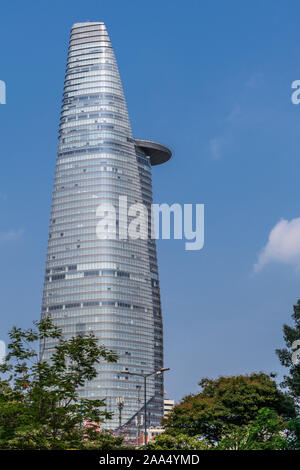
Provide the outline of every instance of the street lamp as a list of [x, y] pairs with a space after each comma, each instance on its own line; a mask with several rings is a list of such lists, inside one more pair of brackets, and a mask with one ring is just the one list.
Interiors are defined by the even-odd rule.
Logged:
[[[136, 389], [138, 393], [138, 412], [136, 417], [137, 431], [137, 441], [139, 444], [140, 431], [140, 427], [142, 424], [142, 422], [140, 422], [140, 406], [141, 400], [140, 395], [141, 389], [141, 385], [136, 385]], [[142, 418], [142, 415], [141, 416]]]
[[116, 401], [117, 401], [117, 405], [119, 410], [119, 428], [121, 431], [122, 417], [122, 411], [124, 407], [124, 397], [118, 397]]
[[151, 373], [147, 374], [132, 372], [125, 370], [121, 371], [122, 374], [136, 376], [142, 377], [144, 380], [144, 432], [145, 446], [145, 450], [147, 447], [147, 395], [146, 390], [147, 382], [147, 378], [154, 375], [159, 375], [166, 371], [170, 370], [170, 368], [162, 368], [160, 369], [155, 371]]

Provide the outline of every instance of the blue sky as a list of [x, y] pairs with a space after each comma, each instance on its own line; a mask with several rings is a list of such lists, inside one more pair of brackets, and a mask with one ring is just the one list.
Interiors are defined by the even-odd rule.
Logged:
[[297, 220], [276, 231], [260, 271], [255, 272], [254, 267], [271, 231], [282, 218], [289, 222], [300, 217], [300, 127], [300, 107], [291, 103], [291, 82], [300, 78], [299, 40], [299, 2], [268, 1], [165, 0], [54, 1], [6, 2], [1, 7], [0, 30], [0, 79], [7, 83], [7, 105], [0, 105], [0, 146], [1, 160], [0, 183], [0, 261], [0, 339], [7, 339], [6, 332], [14, 324], [28, 328], [33, 319], [39, 319], [52, 186], [55, 166], [59, 116], [69, 33], [72, 23], [89, 20], [105, 22], [114, 47], [126, 95], [133, 130], [135, 137], [153, 139], [169, 145], [174, 150], [174, 158], [167, 164], [154, 168], [153, 175], [155, 202], [205, 203], [205, 247], [199, 252], [185, 252], [183, 241], [162, 241], [158, 243], [165, 340], [165, 365], [172, 369], [166, 375], [166, 389], [169, 396], [177, 399], [198, 389], [197, 384], [202, 377], [258, 371], [282, 373], [274, 349], [282, 345], [282, 324], [290, 321], [292, 306], [300, 296], [300, 231]]

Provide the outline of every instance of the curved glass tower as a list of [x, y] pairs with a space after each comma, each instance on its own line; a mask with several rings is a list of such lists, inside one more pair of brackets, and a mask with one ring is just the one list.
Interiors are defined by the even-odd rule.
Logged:
[[[119, 373], [124, 369], [130, 372], [150, 373], [163, 367], [163, 346], [161, 309], [155, 240], [148, 237], [133, 239], [99, 239], [97, 232], [99, 217], [97, 209], [102, 203], [109, 203], [119, 208], [119, 197], [127, 197], [128, 207], [133, 204], [144, 204], [150, 210], [152, 199], [151, 166], [165, 162], [172, 156], [170, 150], [158, 143], [133, 139], [123, 91], [115, 56], [104, 24], [99, 22], [75, 23], [71, 31], [61, 114], [57, 162], [52, 202], [42, 310], [42, 317], [49, 316], [62, 331], [66, 338], [79, 334], [93, 332], [99, 339], [99, 343], [118, 352], [119, 362], [112, 364], [104, 363], [98, 366], [99, 376], [80, 391], [83, 398], [106, 398], [107, 410], [113, 412], [113, 419], [104, 424], [106, 428], [119, 429], [118, 397], [124, 398], [124, 407], [122, 411], [122, 425], [133, 437], [142, 423], [143, 397], [143, 384], [140, 377]], [[148, 378], [147, 391], [148, 426], [159, 426], [163, 413], [163, 383], [162, 374]], [[43, 353], [44, 360], [50, 357], [53, 343], [49, 339]], [[116, 211], [116, 227], [120, 226], [120, 214]]]

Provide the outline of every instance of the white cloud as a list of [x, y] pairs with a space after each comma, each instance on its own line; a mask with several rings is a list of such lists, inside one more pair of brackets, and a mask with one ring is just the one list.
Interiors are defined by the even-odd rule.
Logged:
[[223, 148], [224, 141], [222, 137], [214, 137], [216, 138], [212, 138], [209, 142], [209, 146], [211, 157], [214, 159], [219, 159], [221, 156]]
[[2, 244], [8, 242], [17, 240], [21, 238], [24, 232], [23, 228], [18, 230], [12, 230], [5, 232], [0, 232], [0, 244]]
[[248, 88], [257, 88], [263, 83], [264, 75], [263, 73], [259, 72], [257, 73], [252, 74], [246, 82], [245, 85]]
[[254, 267], [255, 272], [259, 271], [267, 264], [271, 262], [279, 262], [289, 264], [300, 268], [300, 218], [295, 218], [290, 221], [283, 219], [278, 222], [270, 232], [268, 241], [266, 245], [263, 249], [258, 258], [258, 260]]
[[214, 137], [209, 140], [209, 151], [211, 158], [216, 160], [222, 157], [224, 152], [230, 145], [232, 139], [231, 137], [234, 129], [238, 123], [240, 119], [241, 115], [241, 109], [239, 105], [235, 105], [231, 110], [227, 116], [223, 118], [223, 122], [225, 126], [224, 132], [219, 135]]
[[226, 118], [225, 121], [229, 122], [233, 122], [238, 120], [240, 118], [241, 114], [241, 110], [240, 105], [236, 105], [231, 111]]

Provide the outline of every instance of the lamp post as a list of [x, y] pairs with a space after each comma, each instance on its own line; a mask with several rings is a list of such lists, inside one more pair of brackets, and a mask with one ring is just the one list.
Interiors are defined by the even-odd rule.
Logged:
[[117, 405], [119, 410], [119, 429], [121, 432], [122, 416], [122, 411], [124, 407], [124, 397], [118, 397], [116, 401], [117, 401]]
[[141, 426], [140, 419], [140, 412], [139, 414], [140, 409], [140, 405], [141, 401], [140, 397], [141, 385], [136, 385], [136, 389], [138, 393], [138, 411], [136, 419], [138, 433], [137, 431], [137, 441], [139, 444], [140, 430], [140, 424]]
[[142, 377], [144, 381], [144, 432], [145, 446], [145, 450], [147, 447], [147, 389], [146, 391], [147, 383], [147, 378], [154, 375], [159, 375], [166, 371], [170, 370], [170, 368], [162, 368], [160, 369], [155, 371], [151, 373], [147, 374], [132, 372], [125, 370], [121, 371], [122, 374], [136, 376]]
[[80, 431], [82, 428], [82, 400], [80, 400]]

